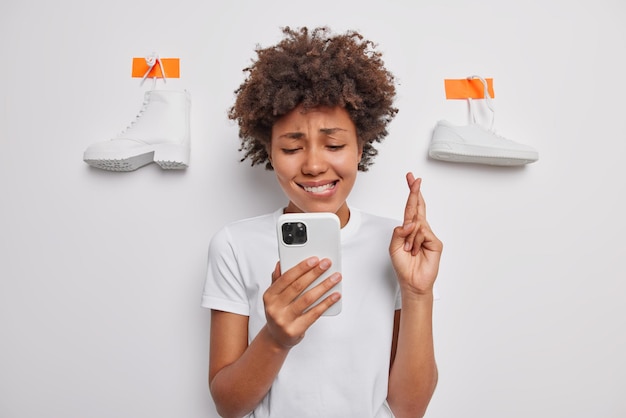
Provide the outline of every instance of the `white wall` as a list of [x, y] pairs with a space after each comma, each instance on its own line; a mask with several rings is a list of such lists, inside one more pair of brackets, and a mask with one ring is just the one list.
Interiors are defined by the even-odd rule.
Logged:
[[[621, 0], [504, 2], [500, 1], [347, 1], [289, 2], [280, 0], [219, 2], [180, 1], [1, 1], [0, 12], [0, 416], [15, 418], [56, 417], [216, 417], [206, 385], [209, 313], [199, 307], [209, 237], [227, 221], [270, 211], [285, 202], [270, 173], [239, 161], [237, 131], [225, 116], [257, 42], [267, 47], [281, 38], [279, 26], [329, 25], [336, 30], [357, 29], [380, 44], [389, 68], [399, 77], [399, 112], [373, 169], [359, 178], [350, 203], [373, 213], [401, 217], [406, 192], [403, 176], [410, 169], [423, 178], [431, 225], [447, 245], [438, 282], [442, 297], [436, 304], [435, 326], [440, 382], [427, 416], [433, 418], [626, 417], [626, 363], [625, 245], [626, 136], [624, 132], [625, 98], [626, 6]], [[181, 57], [181, 79], [168, 81], [167, 88], [188, 89], [192, 95], [192, 162], [185, 172], [164, 172], [154, 164], [131, 173], [112, 173], [90, 168], [81, 159], [89, 144], [112, 137], [136, 116], [146, 87], [130, 77], [131, 58], [154, 51], [165, 57]], [[444, 100], [443, 80], [474, 74], [495, 78], [496, 129], [506, 137], [537, 147], [541, 160], [524, 168], [494, 168], [435, 162], [425, 157], [431, 130], [438, 119], [466, 122], [466, 104]]]

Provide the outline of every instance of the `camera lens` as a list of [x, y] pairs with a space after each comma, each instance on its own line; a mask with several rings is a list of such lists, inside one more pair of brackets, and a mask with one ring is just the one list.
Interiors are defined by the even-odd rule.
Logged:
[[286, 222], [281, 226], [282, 232], [282, 236], [283, 242], [287, 245], [299, 245], [303, 244], [307, 242], [307, 234], [306, 225], [301, 222]]

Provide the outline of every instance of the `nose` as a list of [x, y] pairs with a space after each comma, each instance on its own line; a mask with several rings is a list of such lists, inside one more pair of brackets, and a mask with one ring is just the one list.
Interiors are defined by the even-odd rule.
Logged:
[[301, 169], [303, 174], [313, 176], [315, 176], [325, 172], [327, 170], [328, 166], [323, 150], [316, 147], [314, 147], [307, 150]]

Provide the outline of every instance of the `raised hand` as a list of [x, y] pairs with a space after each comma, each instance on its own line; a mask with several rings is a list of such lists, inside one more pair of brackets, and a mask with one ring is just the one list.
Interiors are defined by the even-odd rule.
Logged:
[[421, 179], [416, 179], [412, 173], [407, 173], [406, 178], [409, 189], [409, 194], [405, 208], [403, 225], [394, 228], [389, 250], [393, 266], [395, 270], [402, 290], [422, 294], [431, 292], [438, 273], [440, 259], [443, 248], [443, 244], [432, 231], [426, 219], [426, 206], [420, 190], [421, 186]]

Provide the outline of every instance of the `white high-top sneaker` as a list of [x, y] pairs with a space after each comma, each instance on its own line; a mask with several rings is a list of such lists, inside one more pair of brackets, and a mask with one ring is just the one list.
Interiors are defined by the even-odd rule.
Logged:
[[96, 143], [88, 147], [84, 153], [83, 160], [91, 166], [102, 169], [114, 171], [132, 171], [154, 161], [163, 169], [183, 169], [189, 166], [190, 150], [190, 96], [187, 91], [165, 90], [152, 90], [145, 92], [143, 105], [136, 118], [125, 130], [116, 137], [110, 140]]
[[464, 126], [455, 125], [445, 120], [437, 121], [429, 147], [429, 156], [434, 159], [451, 162], [459, 162], [506, 166], [522, 165], [538, 161], [538, 152], [532, 147], [509, 140], [495, 133], [493, 129], [493, 122], [495, 113], [488, 90], [486, 80], [477, 76], [471, 76], [481, 80], [484, 86], [486, 104], [492, 113], [491, 127], [487, 128], [477, 123], [473, 111], [471, 98], [469, 101], [469, 107], [472, 123]]

